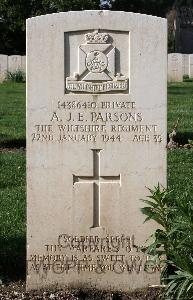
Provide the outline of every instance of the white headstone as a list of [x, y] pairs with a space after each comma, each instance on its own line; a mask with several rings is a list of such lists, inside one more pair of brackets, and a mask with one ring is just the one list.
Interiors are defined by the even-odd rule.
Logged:
[[26, 56], [21, 56], [21, 70], [24, 72], [26, 72]]
[[21, 56], [19, 55], [10, 55], [12, 56], [8, 56], [8, 71], [11, 72], [16, 72], [17, 70], [21, 70], [22, 63], [21, 62]]
[[7, 70], [8, 66], [8, 56], [6, 55], [0, 55], [0, 82], [3, 82], [6, 77]]
[[171, 82], [181, 82], [183, 81], [184, 69], [183, 65], [184, 67], [183, 61], [184, 63], [183, 56], [184, 55], [177, 53], [171, 53], [169, 54], [168, 55], [168, 81]]
[[183, 75], [189, 75], [189, 54], [183, 54]]
[[167, 23], [165, 19], [132, 13], [103, 11], [85, 11], [54, 14], [32, 18], [27, 21], [27, 76], [28, 80], [27, 163], [28, 186], [27, 191], [28, 213], [27, 260], [28, 266], [27, 289], [46, 287], [51, 285], [76, 287], [95, 287], [100, 289], [125, 290], [139, 288], [160, 283], [160, 266], [149, 264], [149, 258], [136, 247], [143, 245], [148, 237], [155, 229], [157, 225], [153, 222], [144, 223], [145, 217], [139, 210], [145, 205], [139, 200], [148, 194], [146, 187], [152, 187], [160, 183], [166, 186], [166, 120], [167, 46]]
[[192, 78], [193, 78], [193, 54], [190, 54], [189, 57], [189, 77]]

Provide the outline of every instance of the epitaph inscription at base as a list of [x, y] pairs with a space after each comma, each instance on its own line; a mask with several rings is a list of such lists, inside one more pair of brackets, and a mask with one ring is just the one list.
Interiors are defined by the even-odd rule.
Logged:
[[144, 217], [140, 211], [143, 204], [141, 200], [148, 194], [146, 187], [152, 187], [159, 183], [166, 186], [166, 135], [167, 25], [165, 19], [132, 13], [101, 11], [86, 11], [54, 14], [32, 18], [27, 21], [27, 71], [28, 93], [27, 152], [27, 289], [33, 289], [56, 285], [60, 287], [83, 287], [126, 291], [131, 289], [140, 288], [159, 283], [162, 265], [157, 261], [153, 262], [151, 257], [143, 253], [140, 248], [157, 226], [154, 222], [144, 223]]

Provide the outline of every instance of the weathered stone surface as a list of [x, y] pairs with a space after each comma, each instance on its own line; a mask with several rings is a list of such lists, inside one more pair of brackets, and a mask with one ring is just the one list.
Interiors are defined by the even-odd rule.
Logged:
[[168, 54], [168, 81], [171, 82], [182, 82], [183, 80], [184, 70], [185, 72], [184, 65], [184, 61], [183, 54], [175, 53], [172, 53]]
[[193, 54], [190, 54], [189, 57], [189, 77], [192, 78], [193, 78]]
[[183, 75], [189, 75], [189, 54], [183, 54]]
[[6, 76], [8, 65], [8, 56], [6, 55], [0, 55], [0, 82], [3, 82]]
[[62, 13], [38, 17], [27, 20], [27, 82], [28, 89], [27, 152], [27, 216], [27, 262], [28, 266], [27, 289], [39, 288], [51, 285], [78, 287], [96, 287], [100, 289], [123, 290], [133, 289], [159, 283], [159, 266], [150, 266], [146, 263], [148, 259], [136, 246], [143, 245], [147, 238], [156, 229], [156, 224], [152, 222], [143, 224], [145, 218], [139, 210], [144, 204], [139, 200], [148, 194], [146, 187], [153, 187], [159, 182], [166, 186], [166, 94], [167, 72], [167, 25], [165, 19], [144, 15], [120, 12], [100, 11], [85, 11]]
[[22, 62], [21, 64], [22, 59], [20, 55], [10, 55], [12, 56], [8, 56], [8, 68], [9, 72], [16, 72], [17, 70], [21, 70]]
[[24, 72], [26, 72], [26, 56], [21, 56], [21, 70]]

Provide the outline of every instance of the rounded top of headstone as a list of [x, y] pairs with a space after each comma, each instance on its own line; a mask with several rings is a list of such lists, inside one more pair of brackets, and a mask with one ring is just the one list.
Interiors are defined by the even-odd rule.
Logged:
[[155, 16], [137, 13], [120, 11], [104, 10], [106, 9], [92, 10], [74, 11], [62, 12], [43, 15], [38, 16], [27, 19], [27, 24], [33, 22], [45, 22], [45, 19], [49, 18], [51, 22], [57, 23], [64, 22], [65, 28], [69, 23], [70, 18], [76, 18], [77, 22], [74, 23], [74, 28], [82, 27], [88, 27], [90, 23], [93, 28], [99, 28], [99, 29], [103, 27], [103, 22], [102, 24], [100, 20], [109, 18], [109, 24], [116, 27], [117, 31], [120, 26], [121, 28], [124, 23], [127, 24], [129, 17], [130, 23], [135, 22], [136, 19], [140, 19], [142, 23], [147, 21], [146, 20], [154, 22], [154, 21], [158, 21], [162, 23], [167, 23], [167, 19]]

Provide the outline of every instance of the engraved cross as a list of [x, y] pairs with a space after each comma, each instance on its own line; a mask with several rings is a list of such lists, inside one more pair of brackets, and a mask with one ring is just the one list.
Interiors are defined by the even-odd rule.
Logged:
[[92, 228], [99, 227], [100, 227], [100, 188], [101, 184], [110, 184], [115, 183], [121, 185], [121, 178], [120, 174], [116, 176], [102, 176], [100, 172], [100, 153], [102, 149], [90, 149], [93, 153], [93, 176], [79, 176], [73, 175], [73, 185], [77, 183], [83, 184], [86, 183], [92, 183], [93, 185], [93, 224]]

